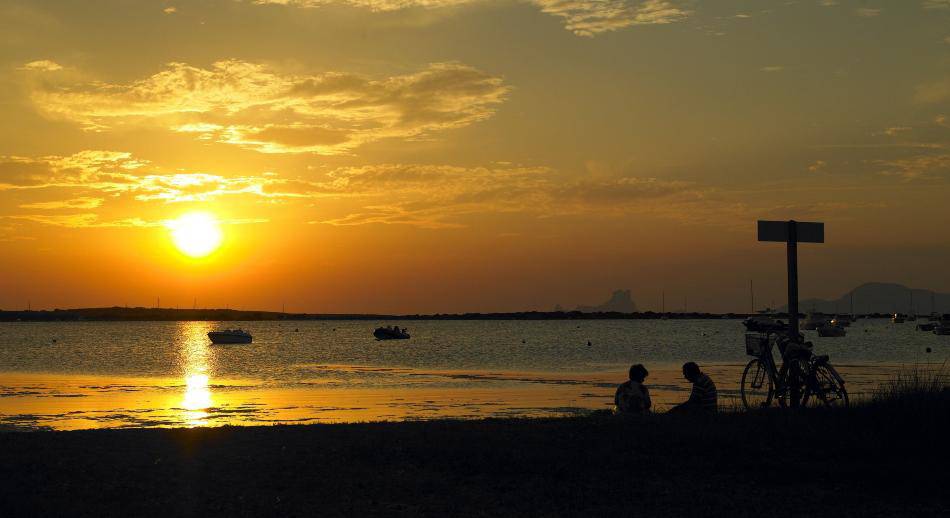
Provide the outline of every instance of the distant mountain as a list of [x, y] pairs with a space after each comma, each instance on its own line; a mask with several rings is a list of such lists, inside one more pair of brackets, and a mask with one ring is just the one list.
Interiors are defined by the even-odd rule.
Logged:
[[[854, 312], [858, 314], [883, 313], [928, 314], [932, 312], [943, 313], [950, 312], [950, 294], [921, 289], [913, 289], [899, 284], [885, 283], [865, 283], [834, 300], [810, 299], [799, 300], [800, 312], [847, 313], [851, 312], [851, 302], [853, 296]], [[779, 310], [787, 311], [787, 304]]]
[[597, 306], [578, 306], [577, 311], [587, 313], [608, 312], [632, 313], [637, 311], [637, 307], [631, 296], [631, 290], [615, 290], [609, 299], [605, 302]]

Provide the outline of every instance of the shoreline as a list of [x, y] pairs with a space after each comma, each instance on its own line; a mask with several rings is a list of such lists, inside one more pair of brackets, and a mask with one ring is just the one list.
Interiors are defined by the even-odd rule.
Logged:
[[[135, 427], [150, 428], [245, 426], [291, 423], [399, 422], [417, 420], [468, 419], [581, 415], [612, 407], [614, 388], [626, 378], [626, 368], [593, 372], [548, 372], [540, 371], [423, 369], [342, 365], [325, 365], [328, 378], [285, 381], [219, 376], [214, 374], [171, 376], [119, 376], [103, 374], [0, 372], [0, 425], [26, 430], [39, 429], [70, 430]], [[853, 401], [867, 400], [879, 386], [897, 374], [910, 369], [906, 364], [838, 365], [846, 380]], [[661, 412], [686, 398], [691, 387], [681, 376], [679, 365], [652, 365], [648, 382], [656, 411]], [[744, 363], [724, 362], [704, 366], [719, 386], [721, 408], [729, 409], [738, 406], [737, 384]], [[940, 372], [942, 363], [916, 364], [917, 369]], [[383, 380], [353, 382], [350, 376], [387, 376]]]
[[[472, 313], [430, 314], [329, 314], [294, 313], [218, 308], [193, 309], [128, 307], [105, 307], [99, 308], [56, 309], [50, 310], [0, 310], [0, 322], [58, 322], [98, 321], [109, 322], [189, 321], [373, 321], [383, 320], [404, 321], [433, 320], [600, 320], [659, 320], [666, 319], [713, 320], [717, 319], [740, 320], [759, 315], [750, 313], [666, 312], [645, 311], [629, 313], [613, 312], [549, 311], [531, 311]], [[891, 314], [858, 314], [856, 318], [890, 318]], [[788, 313], [773, 313], [774, 318], [788, 320]]]

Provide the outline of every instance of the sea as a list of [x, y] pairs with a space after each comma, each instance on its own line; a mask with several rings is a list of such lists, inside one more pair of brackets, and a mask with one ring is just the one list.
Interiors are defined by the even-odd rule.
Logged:
[[[400, 321], [104, 322], [0, 323], [0, 429], [20, 430], [285, 424], [410, 420], [447, 418], [534, 417], [573, 415], [612, 408], [615, 386], [625, 380], [631, 363], [645, 364], [655, 410], [661, 412], [688, 396], [690, 385], [680, 374], [681, 363], [695, 360], [716, 382], [723, 408], [737, 408], [738, 380], [747, 361], [742, 322], [730, 319], [663, 320], [475, 320]], [[866, 398], [900, 373], [920, 369], [946, 374], [950, 337], [915, 330], [915, 323], [894, 324], [884, 319], [858, 319], [841, 338], [819, 338], [815, 332], [805, 332], [818, 354], [827, 354], [845, 377], [852, 400]], [[253, 333], [253, 344], [213, 346], [207, 337], [208, 331], [239, 327]], [[410, 340], [376, 341], [372, 330], [390, 323], [409, 328]]]

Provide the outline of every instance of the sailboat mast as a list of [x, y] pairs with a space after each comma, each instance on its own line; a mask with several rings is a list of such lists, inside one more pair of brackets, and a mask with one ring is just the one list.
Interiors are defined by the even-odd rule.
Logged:
[[750, 299], [751, 303], [750, 308], [750, 315], [754, 315], [755, 313], [755, 298], [753, 285], [753, 281], [750, 279]]

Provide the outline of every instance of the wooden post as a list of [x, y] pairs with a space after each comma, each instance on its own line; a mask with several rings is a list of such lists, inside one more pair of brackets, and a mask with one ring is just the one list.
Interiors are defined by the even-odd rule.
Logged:
[[799, 312], [798, 285], [797, 247], [799, 242], [814, 243], [824, 243], [824, 224], [815, 222], [779, 221], [759, 221], [758, 222], [758, 241], [783, 242], [787, 245], [788, 293], [789, 329], [790, 338], [797, 341], [799, 324], [798, 317]]
[[789, 337], [793, 340], [797, 340], [798, 336], [799, 322], [798, 316], [799, 312], [798, 287], [797, 246], [797, 223], [793, 220], [788, 222], [787, 259], [788, 267], [788, 297], [789, 319]]

